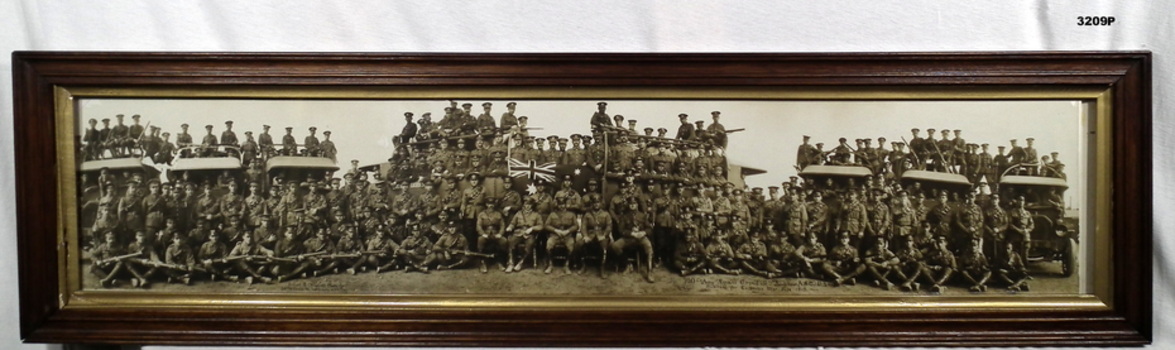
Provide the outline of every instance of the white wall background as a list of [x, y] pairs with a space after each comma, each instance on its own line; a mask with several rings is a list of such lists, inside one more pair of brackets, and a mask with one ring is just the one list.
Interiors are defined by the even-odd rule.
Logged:
[[[68, 1], [0, 0], [0, 139], [0, 267], [0, 336], [0, 349], [49, 349], [57, 346], [20, 344], [17, 317], [12, 107], [10, 50], [262, 51], [531, 52], [732, 52], [1061, 50], [1152, 50], [1154, 55], [1155, 253], [1155, 349], [1175, 348], [1175, 336], [1169, 335], [1175, 324], [1175, 263], [1169, 251], [1175, 247], [1175, 235], [1167, 233], [1175, 226], [1175, 216], [1162, 215], [1175, 208], [1175, 161], [1167, 150], [1175, 148], [1174, 74], [1175, 24], [1170, 23], [1175, 4], [1168, 2], [1093, 0], [1010, 0], [964, 1], [910, 0], [783, 1], [760, 0], [730, 1], [547, 0], [505, 1], [138, 1], [132, 0]], [[1116, 16], [1116, 22], [1110, 27], [1077, 26], [1077, 16]]]

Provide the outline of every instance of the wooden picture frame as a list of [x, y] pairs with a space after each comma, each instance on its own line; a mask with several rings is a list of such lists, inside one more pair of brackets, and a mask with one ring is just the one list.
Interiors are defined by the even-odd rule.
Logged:
[[[1151, 57], [1149, 52], [848, 53], [831, 54], [481, 54], [18, 52], [13, 54], [21, 337], [27, 342], [137, 344], [339, 346], [1095, 346], [1149, 344], [1152, 338]], [[405, 295], [262, 293], [147, 293], [89, 290], [81, 287], [81, 261], [76, 224], [75, 144], [78, 100], [88, 98], [156, 98], [339, 99], [452, 98], [508, 98], [512, 92], [536, 100], [674, 99], [857, 100], [1073, 100], [1088, 104], [1093, 117], [1088, 164], [1093, 243], [1088, 288], [1082, 293], [1025, 298], [816, 296], [794, 298], [766, 295], [479, 295], [427, 294]]]

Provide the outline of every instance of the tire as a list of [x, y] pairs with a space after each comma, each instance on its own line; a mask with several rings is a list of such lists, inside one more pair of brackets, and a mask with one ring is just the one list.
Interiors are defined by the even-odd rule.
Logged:
[[1065, 277], [1071, 277], [1077, 268], [1078, 245], [1075, 239], [1069, 238], [1062, 252], [1062, 275]]

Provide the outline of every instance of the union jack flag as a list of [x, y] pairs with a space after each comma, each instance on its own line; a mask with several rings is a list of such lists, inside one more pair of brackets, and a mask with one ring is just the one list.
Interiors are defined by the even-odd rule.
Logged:
[[556, 181], [555, 163], [551, 162], [540, 164], [533, 160], [525, 162], [510, 157], [509, 162], [509, 176], [516, 178], [520, 178], [524, 177], [533, 181], [539, 180], [551, 183]]

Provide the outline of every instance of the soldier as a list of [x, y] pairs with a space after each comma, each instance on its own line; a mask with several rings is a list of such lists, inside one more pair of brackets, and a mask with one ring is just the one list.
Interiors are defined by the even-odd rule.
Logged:
[[815, 235], [820, 239], [824, 241], [830, 241], [832, 237], [828, 237], [829, 232], [833, 229], [832, 215], [831, 210], [824, 201], [823, 196], [820, 191], [812, 192], [811, 199], [813, 199], [804, 205], [807, 211], [807, 233]]
[[689, 123], [687, 114], [683, 113], [678, 115], [680, 121], [680, 125], [675, 138], [679, 140], [684, 140], [688, 141], [693, 139], [695, 132], [694, 126]]
[[[547, 266], [544, 272], [548, 274], [552, 271], [554, 250], [558, 247], [564, 247], [568, 257], [574, 256], [575, 252], [575, 234], [578, 230], [578, 225], [575, 214], [570, 211], [566, 203], [558, 203], [558, 209], [550, 214], [547, 218], [544, 224], [547, 231], [551, 233], [548, 237], [546, 249], [547, 249]], [[565, 274], [570, 274], [570, 259], [569, 257], [563, 266]]]
[[200, 156], [205, 157], [209, 157], [214, 155], [216, 151], [216, 146], [219, 144], [217, 138], [213, 133], [213, 125], [205, 125], [206, 135], [203, 137], [201, 145], [201, 152]]
[[964, 248], [968, 242], [977, 241], [983, 247], [984, 235], [984, 215], [983, 210], [974, 202], [974, 193], [968, 192], [964, 194], [964, 200], [955, 211], [954, 225], [958, 233], [955, 238], [958, 249]]
[[265, 269], [264, 258], [273, 256], [273, 251], [266, 248], [255, 242], [253, 235], [242, 235], [241, 239], [232, 249], [228, 255], [233, 258], [230, 270], [239, 275], [245, 275], [244, 280], [247, 284], [252, 284], [256, 279], [269, 284], [273, 279], [262, 275], [261, 271]]
[[679, 246], [675, 249], [675, 265], [682, 276], [694, 273], [702, 269], [707, 263], [709, 259], [706, 254], [706, 249], [693, 230], [687, 230], [684, 236], [685, 238], [679, 242]]
[[181, 149], [184, 149], [181, 153], [181, 157], [189, 157], [190, 153], [187, 147], [193, 145], [193, 137], [188, 133], [189, 125], [185, 123], [181, 125], [181, 131], [177, 133], [176, 146]]
[[809, 144], [810, 136], [804, 134], [803, 138], [803, 142], [798, 148], [796, 157], [797, 161], [796, 165], [798, 170], [802, 170], [809, 165], [816, 163], [816, 159], [819, 155], [815, 147]]
[[706, 248], [706, 252], [707, 262], [705, 270], [706, 274], [711, 274], [715, 270], [727, 274], [738, 275], [742, 273], [739, 263], [735, 260], [734, 249], [727, 243], [725, 235], [717, 234], [712, 236], [710, 243]]
[[851, 241], [853, 242], [854, 247], [860, 246], [866, 230], [870, 222], [866, 206], [860, 202], [858, 192], [852, 191], [848, 193], [848, 200], [842, 204], [840, 211], [841, 216], [838, 231], [848, 233]]
[[[147, 288], [151, 277], [158, 272], [157, 265], [162, 262], [154, 247], [149, 234], [142, 231], [135, 232], [134, 240], [127, 245], [126, 250], [126, 254], [138, 254], [123, 261], [125, 269], [134, 277], [130, 280], [132, 287], [138, 287]], [[140, 269], [146, 268], [146, 272], [140, 273]]]
[[117, 124], [111, 129], [108, 140], [111, 150], [117, 152], [117, 157], [126, 157], [131, 156], [129, 152], [131, 143], [133, 143], [130, 137], [129, 127], [124, 124], [124, 115], [116, 114]]
[[507, 112], [502, 114], [499, 120], [499, 125], [500, 129], [506, 132], [512, 131], [518, 124], [517, 116], [515, 118], [516, 102], [511, 101], [506, 104], [507, 108]]
[[[544, 219], [542, 215], [535, 210], [534, 200], [526, 200], [522, 202], [522, 209], [512, 217], [510, 222], [506, 229], [510, 234], [507, 245], [508, 256], [506, 273], [521, 271], [525, 260], [533, 254], [537, 236], [544, 228]], [[515, 250], [521, 242], [523, 245], [523, 252], [520, 258], [515, 259]]]
[[988, 289], [986, 285], [992, 274], [988, 261], [982, 250], [983, 243], [979, 240], [972, 240], [969, 246], [958, 259], [960, 275], [971, 285], [969, 289], [972, 292], [984, 292]]
[[696, 120], [694, 128], [694, 136], [689, 140], [698, 142], [704, 145], [707, 144], [711, 144], [712, 140], [712, 135], [709, 134], [704, 127], [704, 121], [700, 120]]
[[579, 252], [580, 250], [580, 275], [586, 268], [586, 256], [585, 249], [589, 249], [589, 245], [593, 244], [597, 245], [600, 256], [599, 275], [602, 278], [606, 278], [604, 273], [606, 265], [609, 247], [612, 243], [612, 239], [611, 234], [613, 226], [613, 216], [607, 211], [603, 210], [601, 201], [597, 200], [586, 202], [588, 210], [582, 215], [582, 234], [579, 235], [576, 245]]
[[304, 139], [303, 145], [304, 151], [303, 157], [304, 156], [312, 157], [320, 155], [320, 143], [316, 136], [317, 127], [312, 126], [308, 128], [309, 133]]
[[274, 154], [275, 151], [273, 139], [269, 133], [270, 125], [263, 125], [263, 131], [258, 135], [257, 140], [257, 144], [259, 148], [260, 154], [263, 159], [266, 159]]
[[847, 145], [847, 139], [843, 137], [838, 139], [839, 145], [832, 150], [824, 153], [827, 154], [831, 154], [829, 162], [834, 165], [851, 165], [850, 157], [853, 153], [852, 148]]
[[1013, 203], [1013, 208], [1007, 212], [1010, 220], [1010, 230], [1006, 232], [1011, 236], [1005, 236], [1006, 242], [1018, 243], [1020, 247], [1020, 255], [1022, 258], [1027, 257], [1031, 247], [1031, 233], [1035, 227], [1035, 223], [1033, 219], [1032, 214], [1025, 209], [1026, 201], [1023, 196], [1019, 196]]
[[483, 211], [485, 200], [485, 195], [484, 190], [481, 184], [481, 175], [477, 173], [471, 173], [465, 177], [469, 184], [468, 188], [461, 192], [460, 203], [460, 209], [463, 232], [469, 241], [477, 241], [479, 228], [477, 227], [478, 215]]
[[[357, 236], [358, 229], [354, 223], [345, 223], [342, 228], [342, 234], [335, 245], [335, 254], [331, 257], [333, 261], [332, 263], [338, 266], [346, 267], [345, 271], [353, 275], [357, 273], [355, 269], [365, 264], [365, 244]], [[335, 267], [332, 272], [339, 273], [339, 268]]]
[[219, 278], [234, 281], [238, 280], [236, 276], [226, 274], [224, 271], [229, 265], [225, 259], [228, 255], [229, 251], [225, 244], [220, 239], [220, 234], [215, 230], [211, 230], [208, 235], [208, 240], [201, 245], [197, 252], [196, 257], [200, 263], [200, 268], [194, 270], [208, 275], [211, 281], [215, 281]]
[[750, 235], [748, 240], [740, 246], [736, 252], [736, 258], [743, 269], [755, 275], [770, 279], [776, 277], [779, 271], [769, 258], [767, 245], [764, 243], [760, 234], [757, 232]]
[[572, 148], [567, 150], [564, 154], [563, 158], [560, 163], [577, 167], [586, 165], [587, 161], [587, 152], [582, 146], [582, 136], [579, 134], [572, 134], [571, 136]]
[[914, 163], [913, 169], [918, 170], [922, 169], [924, 165], [924, 161], [926, 154], [924, 151], [926, 142], [920, 135], [920, 129], [914, 128], [910, 130], [912, 135], [908, 143], [910, 153], [913, 154], [915, 159], [923, 160], [921, 164]]
[[100, 278], [99, 283], [102, 287], [108, 288], [115, 285], [115, 280], [120, 273], [124, 270], [125, 264], [122, 260], [118, 258], [123, 252], [117, 243], [115, 235], [113, 231], [106, 231], [102, 236], [102, 241], [90, 252], [91, 260], [90, 272], [96, 275]]
[[957, 154], [955, 151], [955, 147], [954, 140], [949, 140], [950, 130], [945, 129], [941, 131], [942, 137], [937, 143], [937, 147], [936, 151], [941, 155], [941, 164], [939, 167], [939, 171], [948, 172], [955, 172], [954, 166], [957, 165]]
[[712, 123], [707, 127], [707, 131], [711, 136], [715, 145], [721, 148], [725, 149], [727, 144], [727, 133], [725, 127], [719, 123], [720, 111], [711, 111]]
[[82, 148], [86, 155], [83, 159], [88, 160], [94, 160], [103, 158], [101, 153], [102, 147], [100, 146], [101, 140], [100, 131], [96, 128], [97, 124], [97, 120], [92, 118], [88, 120], [89, 127], [84, 132], [82, 140], [84, 144]]
[[167, 200], [161, 192], [161, 185], [158, 179], [153, 179], [148, 181], [148, 193], [142, 197], [139, 207], [144, 215], [144, 222], [143, 229], [149, 232], [157, 232], [163, 228], [166, 215], [167, 215]]
[[862, 264], [857, 249], [852, 245], [849, 234], [841, 234], [839, 240], [839, 245], [830, 251], [827, 258], [822, 265], [822, 270], [826, 276], [832, 280], [834, 286], [839, 286], [845, 284], [856, 284], [855, 277], [866, 271], [866, 266]]
[[1052, 160], [1047, 166], [1049, 173], [1041, 175], [1066, 179], [1067, 177], [1064, 171], [1064, 164], [1059, 159], [1059, 152], [1051, 152], [1051, 156]]
[[898, 261], [894, 266], [894, 272], [898, 275], [901, 280], [900, 289], [904, 291], [911, 291], [915, 292], [920, 290], [920, 284], [916, 282], [925, 267], [923, 262], [924, 258], [922, 251], [914, 240], [905, 240], [901, 249], [896, 254]]
[[1005, 242], [1003, 246], [1002, 258], [1000, 258], [994, 267], [997, 277], [1008, 285], [1007, 289], [1010, 291], [1029, 291], [1029, 286], [1026, 280], [1030, 279], [1024, 259], [1017, 251], [1013, 242]]
[[497, 128], [496, 122], [494, 118], [491, 114], [492, 104], [491, 102], [485, 102], [481, 105], [483, 108], [483, 113], [477, 117], [477, 129], [482, 130], [496, 130]]
[[[635, 201], [630, 201], [628, 205], [628, 212], [623, 216], [617, 218], [617, 229], [621, 236], [611, 244], [612, 251], [616, 256], [620, 257], [624, 256], [625, 251], [635, 246], [639, 246], [641, 250], [645, 255], [646, 261], [646, 268], [644, 272], [644, 279], [650, 283], [655, 282], [650, 272], [653, 266], [654, 254], [652, 243], [648, 236], [651, 232], [652, 228], [652, 221], [646, 213], [639, 209], [639, 203]], [[631, 265], [626, 269], [626, 273], [631, 270]]]
[[1034, 143], [1034, 138], [1026, 138], [1027, 145], [1023, 149], [1023, 157], [1022, 161], [1028, 170], [1028, 175], [1033, 176], [1038, 175], [1038, 168], [1041, 164], [1038, 160], [1037, 150], [1033, 147]]
[[324, 140], [318, 145], [319, 152], [322, 157], [330, 158], [332, 161], [336, 161], [337, 149], [331, 139], [331, 131], [328, 130], [323, 132]]
[[807, 203], [801, 200], [800, 193], [797, 191], [791, 193], [790, 204], [782, 208], [785, 217], [784, 222], [784, 228], [787, 235], [794, 244], [803, 244], [805, 237], [811, 230], [808, 213]]
[[[457, 232], [457, 226], [455, 221], [448, 221], [443, 229], [443, 233], [438, 238], [432, 248], [432, 255], [431, 260], [438, 265], [437, 270], [454, 269], [464, 266], [469, 260], [469, 256], [459, 252], [465, 252], [469, 250], [469, 245], [465, 237]], [[482, 265], [484, 274], [484, 259]]]
[[414, 224], [409, 227], [410, 236], [404, 239], [400, 244], [397, 254], [400, 258], [401, 262], [408, 272], [414, 270], [424, 273], [429, 273], [428, 266], [432, 264], [434, 257], [431, 253], [434, 245], [424, 234], [418, 224]]
[[661, 138], [666, 138], [668, 130], [669, 129], [662, 127], [660, 127], [656, 130], [658, 134], [656, 137]]
[[[383, 271], [387, 271], [394, 270], [398, 268], [399, 259], [397, 255], [400, 251], [400, 245], [388, 237], [388, 228], [381, 223], [368, 235], [368, 239], [364, 243], [364, 254], [361, 262], [358, 268], [362, 271], [366, 271], [368, 266], [372, 266], [377, 274]], [[354, 268], [348, 270], [349, 273], [355, 274]]]
[[572, 175], [565, 175], [562, 182], [559, 190], [555, 194], [553, 198], [557, 204], [566, 203], [568, 209], [576, 213], [583, 212], [584, 208], [582, 201], [582, 197], [577, 190], [573, 187]]
[[946, 287], [943, 286], [953, 275], [957, 267], [954, 254], [949, 250], [946, 236], [936, 236], [934, 242], [934, 246], [925, 257], [921, 275], [932, 285], [930, 292], [941, 293], [946, 291]]
[[235, 133], [232, 130], [233, 122], [234, 121], [230, 120], [225, 122], [226, 128], [222, 133], [220, 140], [220, 144], [237, 146], [239, 142]]
[[285, 127], [286, 133], [282, 139], [282, 151], [283, 155], [289, 156], [293, 156], [298, 155], [296, 140], [292, 134], [293, 127]]
[[[313, 231], [314, 235], [303, 242], [303, 253], [307, 262], [307, 267], [310, 271], [311, 276], [315, 277], [332, 272], [336, 269], [338, 262], [334, 259], [326, 255], [339, 253], [332, 239], [328, 237], [328, 233], [326, 227], [319, 227]], [[305, 271], [302, 276], [303, 278], [307, 277]], [[308, 256], [312, 254], [322, 254], [315, 256]]]
[[257, 143], [254, 139], [252, 131], [246, 131], [245, 133], [246, 140], [240, 147], [241, 153], [242, 165], [246, 167], [250, 167], [256, 158], [259, 152], [259, 147]]
[[301, 240], [296, 233], [297, 228], [294, 226], [289, 226], [285, 229], [281, 238], [276, 243], [274, 249], [274, 263], [271, 268], [272, 275], [276, 276], [275, 281], [278, 283], [300, 276], [310, 265], [303, 259], [304, 248]]
[[901, 260], [898, 255], [889, 250], [889, 240], [885, 239], [880, 239], [865, 253], [864, 265], [872, 278], [875, 286], [888, 290], [892, 290], [894, 286], [889, 276], [891, 274], [899, 271]]
[[182, 235], [178, 234], [172, 237], [171, 243], [166, 250], [164, 256], [164, 263], [169, 265], [163, 272], [168, 275], [168, 283], [179, 282], [186, 285], [190, 283], [191, 279], [190, 272], [193, 268], [195, 264], [195, 256], [191, 248], [187, 243], [187, 238]]
[[[476, 229], [478, 234], [477, 245], [478, 252], [485, 254], [494, 254], [490, 248], [492, 246], [494, 250], [508, 250], [508, 243], [505, 237], [506, 222], [502, 214], [497, 208], [497, 203], [493, 199], [485, 201], [485, 209], [480, 211], [477, 215], [476, 222]], [[479, 260], [479, 268], [482, 273], [487, 273], [486, 258]], [[498, 259], [493, 259], [500, 269], [504, 271], [506, 268], [502, 266]]]
[[412, 142], [417, 136], [419, 129], [418, 125], [412, 121], [414, 114], [411, 112], [404, 112], [405, 125], [400, 134], [396, 136], [395, 144], [400, 145]]

